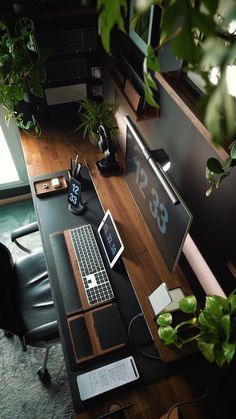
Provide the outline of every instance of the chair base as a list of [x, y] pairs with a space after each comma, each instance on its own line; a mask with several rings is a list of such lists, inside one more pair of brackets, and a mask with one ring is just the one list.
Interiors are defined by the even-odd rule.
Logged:
[[50, 373], [49, 373], [48, 369], [44, 367], [40, 367], [38, 371], [37, 372], [38, 375], [40, 380], [43, 384], [49, 383], [51, 379]]

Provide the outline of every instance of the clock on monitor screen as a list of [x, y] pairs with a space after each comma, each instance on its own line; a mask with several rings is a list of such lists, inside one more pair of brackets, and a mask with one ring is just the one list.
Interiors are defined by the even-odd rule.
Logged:
[[127, 185], [150, 231], [160, 253], [169, 271], [172, 272], [178, 261], [184, 241], [192, 221], [192, 215], [176, 189], [170, 180], [155, 160], [155, 154], [148, 149], [142, 136], [132, 121], [130, 117], [126, 116], [125, 121], [127, 125], [126, 142], [125, 177]]

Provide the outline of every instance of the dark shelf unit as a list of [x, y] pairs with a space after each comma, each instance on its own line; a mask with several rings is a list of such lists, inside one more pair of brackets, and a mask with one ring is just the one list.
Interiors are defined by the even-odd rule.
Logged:
[[[98, 36], [97, 19], [98, 15], [95, 7], [79, 7], [78, 2], [72, 1], [68, 1], [58, 6], [51, 4], [50, 8], [38, 2], [32, 6], [28, 3], [23, 13], [17, 15], [8, 5], [3, 14], [6, 20], [12, 25], [15, 21], [24, 16], [31, 18], [34, 22], [37, 41], [41, 48], [51, 49], [52, 53], [47, 60], [45, 64], [47, 75], [47, 79], [44, 85], [44, 99], [35, 98], [33, 106], [34, 112], [40, 123], [51, 121], [73, 121], [77, 119], [78, 101], [85, 96], [95, 100], [101, 100], [104, 91], [103, 84], [103, 72], [102, 51]], [[51, 98], [55, 94], [55, 101]], [[51, 99], [48, 101], [49, 93]], [[68, 87], [67, 91], [64, 89]]]
[[[118, 92], [128, 103], [132, 110], [136, 118], [136, 121], [147, 120], [147, 119], [158, 118], [160, 115], [160, 109], [149, 105], [145, 99], [144, 83], [142, 78], [127, 60], [123, 55], [120, 55], [118, 60], [112, 63], [109, 71], [109, 75], [115, 88]], [[159, 98], [155, 97], [158, 104], [159, 102]]]

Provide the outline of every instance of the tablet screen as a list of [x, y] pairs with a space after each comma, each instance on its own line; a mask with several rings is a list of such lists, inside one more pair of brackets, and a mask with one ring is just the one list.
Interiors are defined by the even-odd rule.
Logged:
[[106, 254], [109, 263], [111, 268], [113, 267], [124, 249], [124, 247], [117, 229], [110, 211], [108, 209], [105, 214], [101, 223], [98, 228], [98, 233]]

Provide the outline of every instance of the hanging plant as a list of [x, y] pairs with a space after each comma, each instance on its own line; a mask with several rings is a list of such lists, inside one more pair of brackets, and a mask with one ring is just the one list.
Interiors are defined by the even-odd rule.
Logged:
[[22, 102], [27, 102], [30, 94], [39, 97], [43, 97], [43, 84], [46, 79], [46, 71], [44, 66], [44, 62], [51, 52], [40, 50], [36, 42], [33, 21], [28, 18], [21, 18], [16, 23], [12, 34], [10, 30], [4, 21], [0, 20], [0, 83], [1, 87], [0, 94], [0, 102], [7, 110], [5, 118], [7, 125], [13, 117], [18, 126], [24, 130], [33, 129], [36, 137], [40, 134], [40, 128], [38, 123], [34, 116], [26, 120], [23, 112], [17, 111], [17, 106]]

